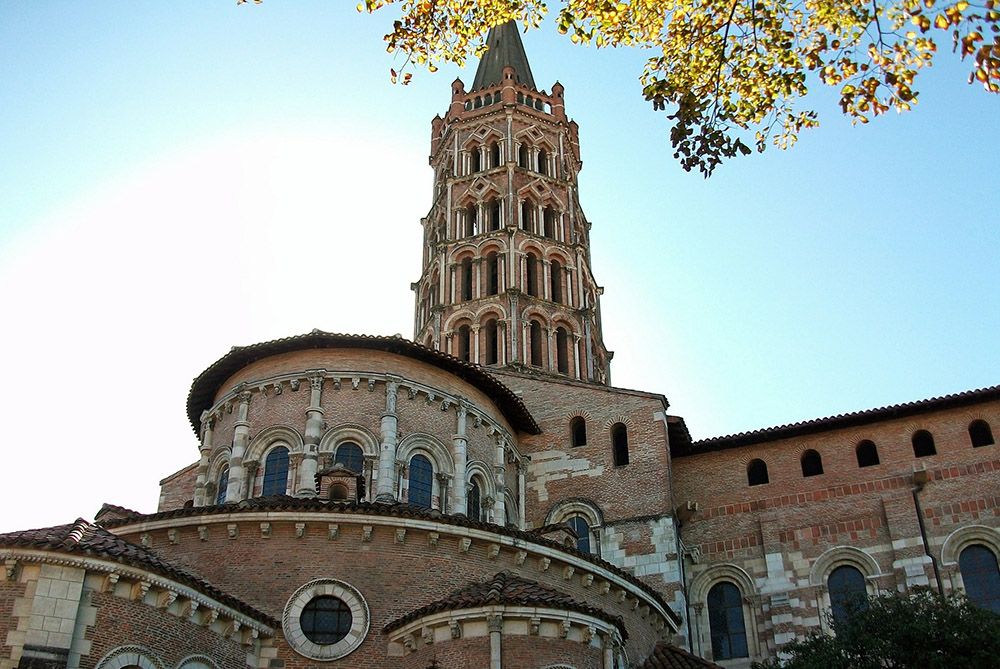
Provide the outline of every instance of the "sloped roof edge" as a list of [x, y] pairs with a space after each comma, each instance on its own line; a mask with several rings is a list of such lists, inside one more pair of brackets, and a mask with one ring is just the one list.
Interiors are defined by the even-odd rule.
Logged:
[[521, 400], [510, 389], [479, 366], [439, 351], [431, 349], [399, 336], [353, 335], [314, 330], [309, 333], [233, 348], [201, 373], [193, 382], [187, 398], [187, 413], [195, 434], [199, 432], [201, 413], [211, 407], [215, 394], [223, 382], [241, 369], [258, 360], [283, 353], [311, 349], [336, 348], [358, 348], [384, 351], [412, 358], [436, 366], [461, 378], [488, 395], [517, 430], [532, 434], [539, 434], [541, 430]]
[[758, 444], [764, 442], [813, 434], [831, 430], [865, 425], [880, 421], [918, 415], [934, 411], [959, 407], [1000, 399], [1000, 385], [988, 387], [904, 403], [831, 416], [695, 441], [685, 448], [671, 449], [672, 456], [679, 457]]

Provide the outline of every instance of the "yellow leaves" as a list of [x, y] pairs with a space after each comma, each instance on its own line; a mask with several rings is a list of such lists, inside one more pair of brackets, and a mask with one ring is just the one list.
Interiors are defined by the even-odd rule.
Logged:
[[944, 15], [938, 14], [934, 21], [934, 26], [940, 29], [946, 29], [950, 24], [950, 22]]

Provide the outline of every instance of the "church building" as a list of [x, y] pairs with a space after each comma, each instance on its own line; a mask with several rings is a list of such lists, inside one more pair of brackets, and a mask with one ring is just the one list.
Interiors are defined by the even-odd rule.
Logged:
[[106, 503], [91, 520], [0, 535], [0, 669], [298, 669], [322, 667], [425, 669], [585, 669], [748, 668], [753, 661], [776, 657], [787, 642], [828, 628], [855, 595], [930, 587], [1000, 613], [1000, 457], [993, 432], [1000, 427], [1000, 386], [709, 439], [696, 440], [662, 394], [612, 386], [612, 354], [602, 337], [601, 285], [591, 269], [590, 225], [580, 203], [581, 150], [576, 122], [567, 116], [564, 86], [537, 87], [515, 24], [494, 27], [471, 86], [455, 80], [446, 113], [431, 120], [432, 203], [422, 221], [421, 272], [414, 283], [413, 338], [313, 332], [231, 349], [192, 381], [186, 412], [201, 446], [191, 465], [162, 479], [158, 510], [149, 514]]

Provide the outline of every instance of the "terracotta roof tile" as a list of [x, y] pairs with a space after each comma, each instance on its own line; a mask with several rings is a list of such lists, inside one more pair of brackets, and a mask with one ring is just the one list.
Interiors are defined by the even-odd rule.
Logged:
[[444, 514], [438, 510], [426, 509], [405, 504], [330, 501], [314, 498], [298, 498], [282, 495], [247, 499], [238, 503], [200, 507], [183, 508], [125, 518], [114, 518], [101, 522], [103, 526], [111, 528], [142, 522], [150, 522], [164, 519], [193, 517], [223, 514], [254, 513], [260, 511], [333, 512], [351, 514], [368, 514], [431, 520], [445, 524], [479, 529], [554, 548], [585, 560], [610, 571], [622, 579], [636, 586], [651, 599], [660, 604], [676, 626], [682, 622], [658, 592], [637, 577], [609, 562], [591, 554], [538, 535], [531, 531], [523, 531], [511, 526], [505, 527], [489, 523], [471, 520], [463, 516]]
[[151, 571], [193, 588], [229, 607], [272, 627], [277, 627], [280, 623], [264, 613], [219, 589], [192, 572], [186, 571], [163, 559], [152, 551], [127, 541], [99, 526], [78, 518], [74, 523], [51, 527], [0, 534], [0, 548], [22, 548], [93, 556]]
[[627, 639], [627, 632], [620, 617], [611, 615], [600, 609], [578, 601], [559, 591], [534, 581], [516, 576], [507, 571], [503, 571], [486, 581], [473, 583], [441, 599], [413, 611], [387, 624], [384, 628], [384, 632], [390, 632], [418, 619], [436, 612], [458, 610], [493, 605], [533, 606], [580, 612], [600, 619], [617, 626], [622, 634]]
[[720, 665], [696, 656], [676, 646], [663, 642], [659, 642], [652, 653], [638, 669], [723, 669]]
[[463, 379], [489, 396], [516, 429], [531, 434], [539, 434], [541, 430], [519, 397], [510, 389], [478, 365], [421, 345], [399, 336], [381, 336], [341, 334], [313, 330], [312, 332], [235, 348], [204, 370], [193, 382], [187, 400], [187, 413], [194, 431], [198, 434], [201, 412], [210, 408], [218, 387], [234, 374], [254, 361], [290, 351], [329, 348], [359, 348], [385, 351], [412, 358], [434, 365]]
[[701, 453], [745, 446], [831, 430], [866, 425], [880, 421], [916, 415], [933, 411], [965, 406], [1000, 399], [1000, 385], [994, 386], [905, 403], [820, 418], [729, 435], [700, 440], [671, 449], [672, 456], [679, 457], [694, 455]]

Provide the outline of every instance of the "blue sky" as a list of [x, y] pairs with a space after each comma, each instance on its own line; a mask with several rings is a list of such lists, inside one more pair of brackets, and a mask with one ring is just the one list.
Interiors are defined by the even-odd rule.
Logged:
[[[280, 2], [238, 7], [231, 2], [0, 3], [0, 296], [7, 326], [0, 335], [0, 363], [9, 374], [0, 401], [8, 441], [51, 450], [49, 472], [27, 477], [38, 449], [10, 447], [0, 480], [3, 498], [81, 487], [73, 510], [62, 501], [0, 521], [0, 530], [92, 516], [103, 500], [152, 511], [158, 479], [196, 459], [197, 445], [183, 413], [189, 381], [230, 347], [312, 329], [412, 335], [412, 282], [419, 275], [419, 219], [430, 207], [429, 119], [447, 109], [450, 81], [457, 75], [471, 83], [472, 71], [417, 72], [410, 87], [390, 85], [387, 70], [400, 64], [382, 45], [391, 14], [360, 15], [346, 2]], [[709, 181], [682, 171], [671, 158], [666, 120], [640, 97], [641, 52], [576, 48], [548, 26], [523, 38], [537, 84], [547, 89], [557, 79], [566, 86], [567, 111], [582, 127], [581, 201], [592, 223], [593, 271], [606, 290], [602, 303], [606, 343], [616, 352], [611, 375], [616, 385], [665, 393], [696, 439], [999, 384], [1000, 281], [997, 170], [999, 99], [965, 83], [966, 68], [946, 47], [923, 79], [917, 111], [854, 128], [838, 114], [835, 90], [817, 90], [812, 98], [823, 123], [789, 152], [771, 151], [723, 165]]]

